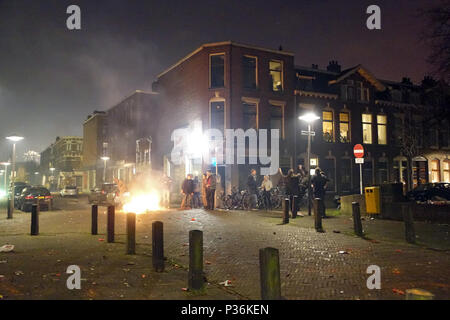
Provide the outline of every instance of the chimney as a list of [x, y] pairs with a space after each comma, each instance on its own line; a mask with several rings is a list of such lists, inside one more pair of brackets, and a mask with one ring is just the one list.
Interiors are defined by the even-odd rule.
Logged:
[[312, 64], [311, 68], [314, 69], [318, 69], [318, 65], [316, 64]]
[[341, 71], [341, 67], [336, 60], [332, 60], [329, 63], [328, 67], [327, 65], [327, 71], [331, 72], [340, 73]]

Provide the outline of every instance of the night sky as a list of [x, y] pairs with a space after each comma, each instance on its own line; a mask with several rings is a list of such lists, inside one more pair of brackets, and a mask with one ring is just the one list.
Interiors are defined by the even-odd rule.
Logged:
[[[106, 110], [136, 89], [149, 90], [156, 75], [203, 43], [230, 40], [275, 49], [282, 45], [284, 50], [294, 52], [296, 65], [309, 66], [314, 62], [324, 69], [330, 60], [338, 60], [344, 69], [361, 63], [381, 79], [399, 80], [406, 75], [417, 83], [431, 70], [425, 61], [429, 49], [419, 41], [425, 23], [424, 18], [418, 14], [418, 9], [440, 2], [437, 0], [363, 0], [327, 1], [323, 0], [269, 1], [151, 1], [125, 0], [121, 1], [0, 0], [0, 138], [0, 161], [8, 160], [10, 145], [3, 137], [15, 132], [27, 138], [18, 145], [18, 161], [25, 151], [31, 149], [40, 152], [58, 136], [82, 135], [82, 124], [87, 115], [94, 110]], [[71, 3], [81, 6], [82, 30], [72, 32], [66, 28], [66, 9]], [[382, 30], [370, 31], [365, 26], [367, 16], [366, 9], [371, 3], [381, 6]]]

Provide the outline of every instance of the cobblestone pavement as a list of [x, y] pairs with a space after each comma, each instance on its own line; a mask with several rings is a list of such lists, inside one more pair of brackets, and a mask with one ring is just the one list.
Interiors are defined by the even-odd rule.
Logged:
[[[6, 220], [4, 215], [0, 215], [0, 244], [11, 243], [16, 245], [15, 253], [0, 253], [0, 275], [0, 295], [7, 299], [42, 298], [74, 299], [258, 299], [260, 295], [258, 250], [267, 246], [279, 248], [282, 283], [282, 294], [288, 299], [404, 299], [402, 292], [409, 288], [421, 288], [433, 292], [437, 299], [450, 299], [450, 259], [448, 251], [431, 249], [424, 245], [410, 245], [401, 241], [401, 237], [390, 239], [387, 234], [377, 240], [375, 232], [370, 233], [371, 240], [357, 238], [344, 228], [346, 218], [324, 219], [325, 234], [314, 232], [312, 217], [299, 218], [286, 225], [282, 225], [279, 213], [228, 211], [207, 212], [201, 209], [183, 211], [173, 210], [137, 215], [137, 254], [133, 256], [125, 255], [125, 214], [116, 212], [116, 242], [111, 244], [102, 241], [105, 237], [106, 215], [105, 208], [99, 209], [99, 236], [90, 236], [90, 212], [88, 207], [82, 210], [64, 210], [40, 213], [40, 236], [29, 236], [29, 214], [17, 213], [13, 220]], [[188, 232], [195, 229], [202, 230], [204, 234], [204, 255], [206, 276], [210, 284], [203, 294], [185, 293], [181, 288], [186, 286], [188, 258]], [[166, 273], [153, 273], [151, 269], [151, 223], [158, 220], [164, 222], [165, 255], [168, 259]], [[70, 264], [78, 264], [82, 270], [82, 290], [71, 291], [65, 288], [65, 268]], [[367, 277], [366, 270], [369, 265], [378, 265], [381, 269], [381, 290], [369, 290], [366, 286]], [[401, 223], [387, 222], [386, 228], [401, 230]], [[231, 279], [232, 287], [224, 288], [218, 283]], [[382, 229], [383, 221], [376, 221], [377, 228]], [[364, 228], [368, 228], [369, 221], [364, 221]], [[339, 227], [340, 234], [333, 232]]]

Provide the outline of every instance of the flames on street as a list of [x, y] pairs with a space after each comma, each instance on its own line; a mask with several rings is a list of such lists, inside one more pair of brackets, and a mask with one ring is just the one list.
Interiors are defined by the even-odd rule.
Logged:
[[154, 172], [151, 174], [142, 174], [137, 176], [132, 182], [125, 193], [123, 191], [122, 204], [122, 211], [125, 213], [130, 213], [143, 214], [148, 212], [162, 210], [161, 201], [162, 197], [158, 189], [159, 188], [158, 183], [160, 174]]
[[161, 210], [160, 201], [160, 196], [157, 191], [152, 191], [147, 193], [130, 194], [126, 202], [123, 206], [123, 211], [127, 213], [128, 212], [139, 214], [148, 213], [146, 212]]

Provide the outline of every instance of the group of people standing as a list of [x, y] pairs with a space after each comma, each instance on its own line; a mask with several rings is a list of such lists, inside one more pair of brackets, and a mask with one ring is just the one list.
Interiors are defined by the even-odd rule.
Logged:
[[184, 180], [181, 187], [182, 198], [181, 209], [201, 208], [202, 206], [208, 210], [214, 210], [214, 203], [217, 180], [216, 182], [216, 176], [212, 174], [211, 170], [207, 170], [207, 172], [202, 175], [202, 180], [201, 185], [198, 176], [193, 177], [193, 174], [188, 174]]

